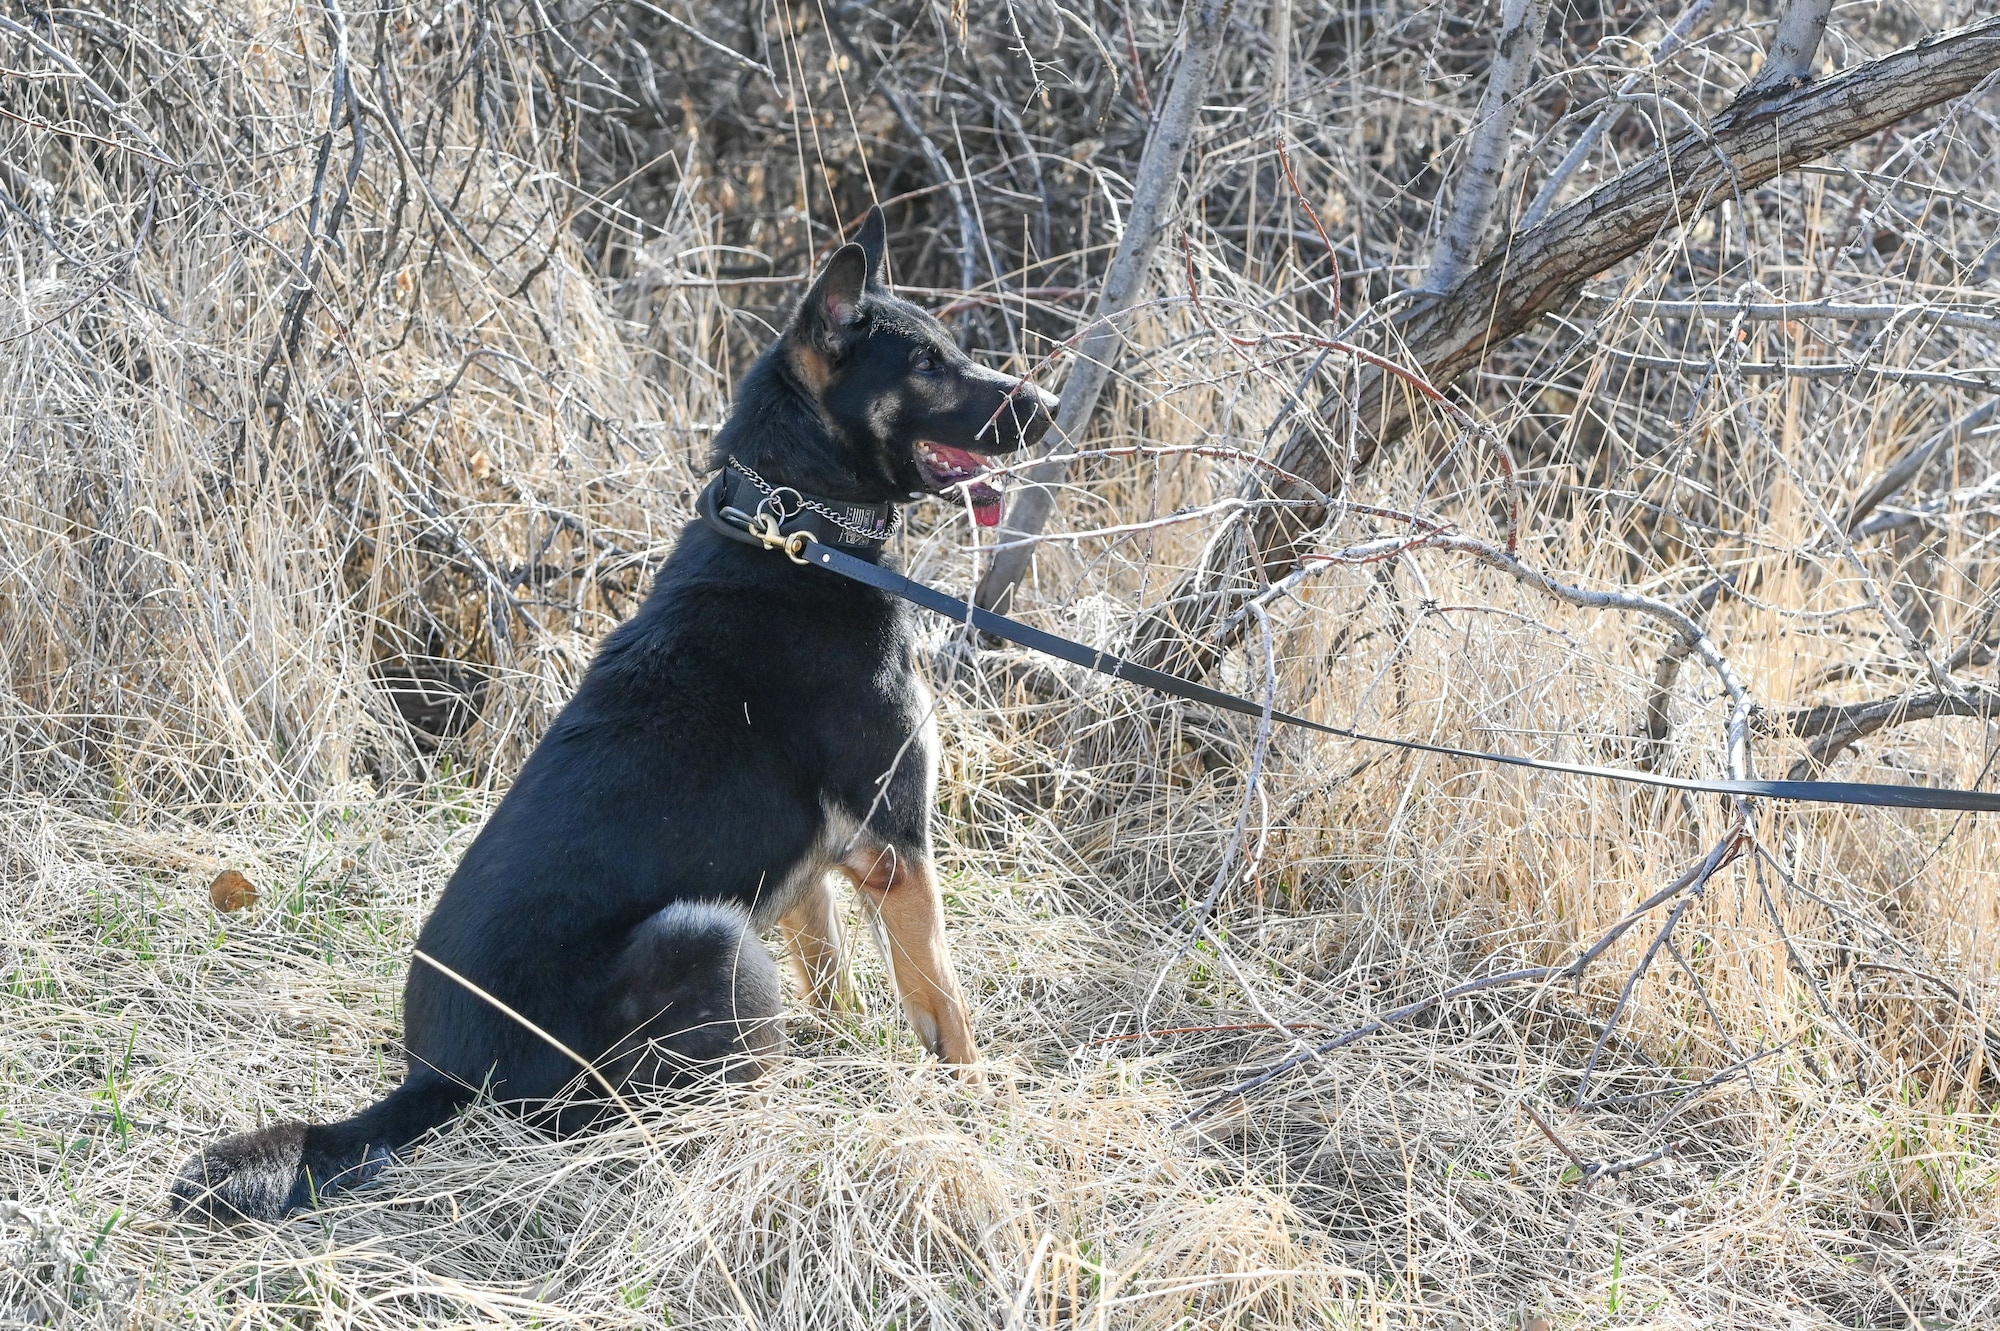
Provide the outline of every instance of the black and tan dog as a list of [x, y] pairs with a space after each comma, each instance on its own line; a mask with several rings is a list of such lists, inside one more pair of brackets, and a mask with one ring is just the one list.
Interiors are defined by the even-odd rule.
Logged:
[[[841, 1001], [845, 975], [827, 875], [842, 870], [881, 927], [893, 978], [922, 1043], [947, 1063], [970, 1066], [978, 1057], [945, 942], [929, 830], [938, 755], [928, 696], [914, 669], [912, 611], [883, 593], [739, 543], [697, 521], [685, 530], [641, 611], [609, 636], [578, 689], [467, 853], [422, 932], [403, 996], [409, 1077], [381, 1102], [338, 1124], [282, 1124], [219, 1142], [187, 1162], [171, 1186], [176, 1207], [224, 1218], [274, 1218], [372, 1178], [398, 1150], [484, 1093], [569, 1130], [587, 1124], [594, 1107], [563, 1096], [586, 1059], [621, 1095], [680, 1085], [705, 1064], [750, 1064], [774, 1046], [780, 981], [757, 933], [780, 924], [807, 993], [821, 1005]], [[1052, 401], [1039, 389], [972, 364], [935, 320], [887, 290], [883, 215], [873, 210], [858, 238], [834, 254], [781, 337], [746, 375], [715, 452], [717, 502], [751, 513], [759, 506], [851, 552], [877, 558], [901, 501], [962, 486], [982, 522], [998, 517], [998, 496], [978, 479], [985, 457], [1033, 443], [1047, 428]]]

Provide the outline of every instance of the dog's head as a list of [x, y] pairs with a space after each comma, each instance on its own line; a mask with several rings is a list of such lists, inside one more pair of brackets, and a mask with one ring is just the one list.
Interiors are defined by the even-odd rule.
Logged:
[[934, 317], [889, 291], [886, 269], [886, 224], [880, 208], [873, 208], [854, 243], [845, 244], [829, 259], [765, 362], [813, 410], [823, 438], [794, 438], [792, 457], [761, 448], [772, 481], [857, 502], [890, 502], [963, 488], [981, 525], [997, 524], [1003, 508], [998, 490], [981, 478], [991, 457], [1034, 444], [1048, 428], [1056, 399], [1031, 383], [975, 364]]

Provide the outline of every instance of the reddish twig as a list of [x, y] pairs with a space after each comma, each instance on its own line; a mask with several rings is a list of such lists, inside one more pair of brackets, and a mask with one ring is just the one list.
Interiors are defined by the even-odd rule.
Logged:
[[1299, 184], [1281, 133], [1277, 139], [1277, 151], [1284, 174], [1296, 202], [1305, 212], [1325, 248], [1332, 271], [1331, 291], [1332, 295], [1332, 309], [1328, 323], [1337, 328], [1342, 315], [1341, 268], [1336, 249], [1326, 231], [1316, 210], [1307, 198]]
[[1123, 7], [1127, 45], [1133, 73], [1134, 90], [1143, 110], [1150, 116], [1154, 110], [1144, 76], [1140, 53], [1136, 41], [1136, 30], [1134, 16], [1129, 0], [1125, 0]]

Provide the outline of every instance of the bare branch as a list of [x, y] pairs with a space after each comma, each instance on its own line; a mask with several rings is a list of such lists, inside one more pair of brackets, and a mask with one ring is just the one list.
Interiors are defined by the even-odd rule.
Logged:
[[1546, 15], [1546, 0], [1504, 0], [1499, 34], [1486, 86], [1472, 132], [1467, 158], [1458, 178], [1454, 204], [1420, 289], [1437, 293], [1447, 293], [1482, 253], [1522, 93], [1539, 46]]
[[1858, 536], [1865, 521], [1876, 509], [1914, 479], [1947, 447], [1956, 447], [2000, 412], [2000, 399], [1993, 399], [1921, 442], [1906, 450], [1857, 496], [1842, 519], [1841, 526], [1850, 538]]
[[1789, 0], [1778, 20], [1777, 32], [1761, 70], [1743, 95], [1751, 97], [1800, 86], [1811, 79], [1810, 71], [1830, 15], [1833, 0]]
[[[1424, 296], [1395, 318], [1395, 333], [1430, 383], [1449, 383], [1491, 349], [1575, 298], [1588, 280], [1652, 243], [1663, 231], [1702, 215], [1721, 201], [1975, 88], [2000, 68], [2000, 15], [1922, 41], [1786, 95], [1737, 104], [1706, 129], [1688, 130], [1648, 159], [1524, 232], [1442, 294]], [[1142, 663], [1184, 674], [1206, 674], [1217, 657], [1216, 629], [1233, 614], [1251, 580], [1239, 576], [1243, 550], [1220, 545], [1137, 629], [1131, 655]], [[1310, 507], [1266, 511], [1241, 543], [1258, 549], [1264, 571], [1276, 582], [1296, 568], [1327, 512]], [[1365, 376], [1355, 415], [1365, 427], [1351, 463], [1356, 470], [1367, 467], [1381, 448], [1401, 438], [1415, 417], [1416, 405], [1381, 373]], [[1278, 463], [1330, 494], [1341, 486], [1316, 430], [1302, 426], [1279, 452]], [[1342, 402], [1328, 398], [1322, 412], [1342, 410]]]
[[2000, 688], [1957, 681], [1963, 691], [1962, 697], [1940, 692], [1894, 697], [1849, 704], [1824, 704], [1787, 713], [1776, 719], [1776, 725], [1801, 738], [1810, 738], [1807, 756], [1794, 764], [1788, 775], [1791, 780], [1807, 779], [1824, 769], [1855, 743], [1887, 727], [1941, 717], [1953, 717], [1991, 720], [2000, 716]]
[[[1640, 764], [1647, 770], [1655, 770], [1664, 757], [1671, 728], [1669, 704], [1680, 669], [1692, 651], [1694, 644], [1684, 636], [1677, 636], [1663, 653], [1656, 665], [1654, 678], [1647, 702], [1645, 732], [1648, 743]], [[1734, 579], [1715, 579], [1703, 587], [1691, 600], [1695, 611], [1705, 615], [1711, 609], [1722, 592]]]
[[1608, 105], [1597, 115], [1544, 183], [1522, 218], [1521, 228], [1532, 227], [1544, 217], [1567, 182], [1579, 168], [1624, 108], [1626, 98], [1637, 89], [1643, 78], [1656, 71], [1660, 63], [1676, 52], [1696, 26], [1705, 18], [1712, 8], [1712, 0], [1694, 0], [1662, 39], [1653, 55], [1650, 69], [1634, 71], [1620, 86]]
[[[1121, 337], [1114, 320], [1136, 301], [1147, 279], [1154, 250], [1165, 231], [1166, 211], [1179, 178], [1214, 63], [1225, 37], [1234, 0], [1200, 0], [1189, 9], [1186, 42], [1178, 69], [1142, 153], [1124, 233], [1105, 277], [1094, 321], [1082, 335], [1058, 405], [1053, 433], [1058, 446], [1078, 443], [1117, 358]], [[1051, 457], [1027, 473], [1031, 486], [1016, 494], [1009, 506], [1002, 537], [1035, 536], [1054, 512], [1054, 490], [1067, 474], [1067, 463]], [[978, 585], [974, 601], [984, 609], [1003, 609], [1031, 567], [1033, 545], [1017, 545], [998, 554]]]
[[1916, 318], [1942, 326], [2000, 334], [2000, 312], [1959, 310], [1932, 303], [1913, 311], [1909, 304], [1863, 304], [1825, 300], [1796, 302], [1739, 302], [1626, 299], [1592, 293], [1578, 298], [1580, 306], [1600, 313], [1614, 310], [1666, 319], [1748, 320], [1758, 322], [1786, 322], [1819, 319], [1853, 321], [1880, 321], [1895, 318]]
[[[958, 255], [961, 287], [968, 292], [976, 285], [976, 263], [980, 226], [974, 216], [959, 175], [924, 129], [907, 96], [896, 83], [893, 72], [885, 67], [879, 71], [876, 83], [898, 120], [917, 143], [937, 183], [944, 186], [952, 203], [959, 231]], [[831, 25], [828, 31], [852, 60], [859, 66], [865, 58], [844, 25]]]

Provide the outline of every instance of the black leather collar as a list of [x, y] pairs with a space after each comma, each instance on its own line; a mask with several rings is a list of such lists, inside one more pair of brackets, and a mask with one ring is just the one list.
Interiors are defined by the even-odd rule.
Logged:
[[764, 511], [778, 517], [780, 534], [803, 532], [835, 548], [868, 557], [879, 553], [895, 529], [898, 515], [895, 504], [860, 504], [814, 496], [783, 485], [761, 486], [731, 461], [716, 475], [703, 494], [701, 505], [704, 517], [732, 509], [750, 517]]

